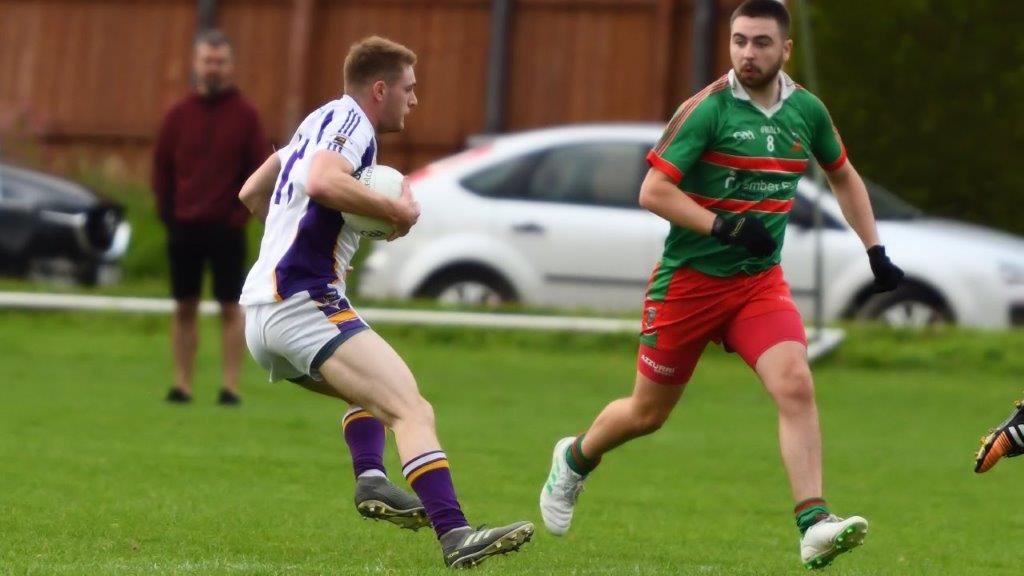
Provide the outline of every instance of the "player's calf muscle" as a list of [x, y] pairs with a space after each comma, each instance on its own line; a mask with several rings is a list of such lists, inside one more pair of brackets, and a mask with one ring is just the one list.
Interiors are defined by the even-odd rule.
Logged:
[[415, 381], [403, 364], [387, 366], [376, 365], [375, 369], [353, 364], [351, 359], [335, 354], [321, 367], [321, 371], [334, 388], [343, 396], [364, 407], [388, 427], [421, 426], [434, 428], [434, 415], [432, 407], [419, 393]]
[[634, 402], [632, 414], [632, 420], [634, 431], [638, 436], [647, 435], [655, 432], [662, 427], [669, 417], [669, 413], [648, 405], [639, 405]]

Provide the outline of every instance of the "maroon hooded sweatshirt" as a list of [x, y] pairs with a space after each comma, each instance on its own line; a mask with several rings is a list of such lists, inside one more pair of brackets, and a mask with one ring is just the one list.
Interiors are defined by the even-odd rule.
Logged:
[[168, 223], [203, 224], [216, 224], [239, 228], [245, 227], [249, 213], [237, 196], [244, 182], [262, 163], [271, 152], [264, 135], [257, 111], [234, 87], [211, 97], [193, 93], [175, 105], [167, 114], [161, 126], [155, 149], [152, 182], [161, 219]]

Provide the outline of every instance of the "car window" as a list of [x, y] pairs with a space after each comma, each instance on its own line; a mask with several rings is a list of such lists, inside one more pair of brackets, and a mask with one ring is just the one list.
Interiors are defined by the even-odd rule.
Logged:
[[491, 197], [609, 206], [638, 207], [639, 187], [647, 168], [644, 157], [648, 148], [634, 143], [609, 142], [566, 145], [522, 156], [487, 168], [469, 176], [462, 181], [463, 186], [478, 194]]
[[465, 178], [461, 183], [465, 188], [482, 196], [504, 198], [513, 198], [522, 196], [524, 184], [532, 168], [540, 154], [534, 153], [512, 159], [483, 169]]
[[639, 188], [646, 168], [644, 160], [645, 149], [634, 143], [590, 143], [560, 147], [550, 150], [540, 158], [535, 170], [528, 181], [525, 196], [531, 199], [597, 205], [638, 207]]

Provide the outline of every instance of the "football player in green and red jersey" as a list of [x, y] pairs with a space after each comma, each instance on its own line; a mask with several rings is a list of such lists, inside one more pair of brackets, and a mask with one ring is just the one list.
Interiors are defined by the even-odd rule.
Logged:
[[678, 401], [707, 343], [716, 342], [739, 354], [756, 373], [778, 408], [781, 455], [792, 489], [802, 562], [809, 568], [825, 567], [838, 555], [863, 542], [869, 523], [858, 515], [844, 519], [833, 515], [823, 497], [820, 430], [802, 320], [779, 265], [782, 240], [797, 185], [812, 157], [824, 168], [844, 215], [865, 246], [878, 292], [894, 290], [904, 275], [888, 258], [879, 240], [865, 185], [853, 166], [822, 102], [780, 70], [791, 54], [788, 11], [776, 0], [747, 0], [732, 15], [730, 41], [732, 70], [680, 106], [647, 159], [651, 167], [640, 190], [640, 205], [672, 223], [662, 256], [651, 276], [644, 307], [635, 385], [631, 396], [615, 400], [600, 413], [585, 434], [564, 438], [555, 445], [551, 472], [541, 492], [540, 507], [546, 527], [556, 535], [567, 532], [583, 481], [608, 451], [632, 439], [654, 432], [664, 423]]

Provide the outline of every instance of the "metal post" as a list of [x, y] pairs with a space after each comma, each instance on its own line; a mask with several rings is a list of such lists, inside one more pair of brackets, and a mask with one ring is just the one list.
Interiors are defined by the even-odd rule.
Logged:
[[197, 0], [197, 31], [202, 31], [215, 28], [216, 24], [217, 6], [217, 0]]
[[504, 118], [506, 98], [507, 74], [507, 64], [512, 0], [492, 0], [491, 5], [490, 34], [490, 43], [488, 57], [487, 82], [485, 108], [485, 133], [496, 133], [504, 130]]
[[691, 89], [694, 94], [706, 87], [712, 80], [714, 61], [715, 26], [717, 17], [716, 0], [695, 0], [694, 5], [694, 10], [692, 40], [692, 80]]
[[[814, 301], [812, 322], [815, 329], [815, 338], [820, 338], [824, 325], [824, 249], [823, 240], [824, 222], [821, 206], [821, 198], [823, 191], [827, 185], [822, 170], [818, 164], [812, 162], [812, 170], [813, 180], [819, 193], [815, 196], [813, 216], [815, 241], [814, 260]], [[808, 4], [807, 0], [796, 0], [800, 16], [800, 32], [804, 65], [804, 73], [810, 90], [816, 93], [818, 89], [813, 39], [810, 23]]]
[[316, 0], [292, 0], [292, 15], [286, 47], [288, 65], [285, 75], [287, 89], [284, 100], [284, 112], [282, 116], [281, 134], [286, 138], [294, 131], [302, 119], [308, 90], [308, 63]]

